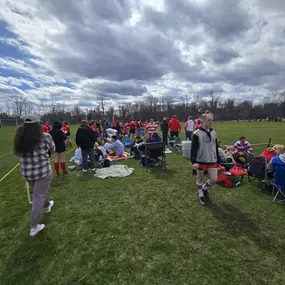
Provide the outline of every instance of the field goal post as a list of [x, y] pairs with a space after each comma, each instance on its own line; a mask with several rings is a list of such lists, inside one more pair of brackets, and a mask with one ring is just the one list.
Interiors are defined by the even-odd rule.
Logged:
[[17, 127], [19, 125], [18, 118], [0, 118], [0, 128], [7, 126], [15, 126]]

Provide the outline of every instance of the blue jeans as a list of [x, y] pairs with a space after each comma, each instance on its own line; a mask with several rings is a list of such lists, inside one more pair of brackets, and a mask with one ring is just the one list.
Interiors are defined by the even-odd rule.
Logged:
[[192, 133], [194, 132], [190, 131], [186, 131], [186, 141], [188, 138], [190, 142], [192, 139]]

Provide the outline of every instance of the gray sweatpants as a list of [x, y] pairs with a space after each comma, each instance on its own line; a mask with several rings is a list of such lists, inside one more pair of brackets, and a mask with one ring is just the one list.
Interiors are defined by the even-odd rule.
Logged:
[[49, 191], [52, 179], [52, 172], [45, 177], [41, 179], [29, 183], [32, 185], [33, 189], [33, 199], [31, 215], [31, 221], [30, 223], [31, 227], [35, 228], [37, 226], [39, 222], [42, 209], [45, 208], [49, 207], [48, 192]]

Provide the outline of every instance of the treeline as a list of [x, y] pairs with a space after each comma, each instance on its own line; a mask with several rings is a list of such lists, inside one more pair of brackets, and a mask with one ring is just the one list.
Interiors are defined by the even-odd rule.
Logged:
[[[103, 120], [112, 121], [112, 117], [122, 121], [127, 121], [132, 119], [139, 120], [148, 120], [152, 118], [156, 120], [160, 120], [164, 117], [170, 118], [174, 113], [181, 121], [185, 121], [189, 115], [195, 118], [200, 116], [204, 111], [209, 110], [215, 115], [215, 120], [249, 120], [281, 117], [285, 117], [285, 92], [272, 92], [269, 96], [265, 97], [263, 101], [258, 104], [254, 104], [251, 100], [239, 101], [232, 99], [225, 99], [219, 94], [211, 94], [210, 99], [206, 100], [200, 99], [198, 95], [191, 98], [186, 96], [179, 100], [168, 97], [158, 97], [149, 96], [146, 100], [123, 104], [116, 106], [111, 102], [101, 97], [98, 101], [95, 108], [91, 109], [85, 110], [77, 106], [68, 109], [63, 105], [52, 101], [49, 106], [42, 106], [38, 112], [34, 108], [33, 113], [39, 113], [42, 119], [51, 122], [56, 120], [61, 121], [67, 121], [71, 124], [77, 123], [84, 119], [91, 120]], [[12, 116], [21, 118], [27, 111], [31, 112], [32, 106], [21, 106], [21, 103], [29, 104], [25, 101], [14, 101], [15, 108], [6, 112], [1, 112], [0, 117], [8, 118]]]

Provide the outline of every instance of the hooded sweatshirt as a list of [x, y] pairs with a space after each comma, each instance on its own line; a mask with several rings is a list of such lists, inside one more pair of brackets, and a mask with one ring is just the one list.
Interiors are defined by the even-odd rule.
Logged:
[[285, 154], [281, 154], [281, 155], [273, 157], [269, 163], [267, 167], [268, 171], [272, 173], [273, 173], [280, 167], [284, 168], [285, 166]]
[[65, 151], [66, 149], [65, 145], [66, 135], [62, 132], [61, 127], [62, 129], [62, 124], [59, 122], [55, 122], [51, 131], [50, 130], [50, 135], [51, 135], [54, 141], [56, 150], [55, 151], [55, 152], [60, 153]]
[[265, 157], [267, 161], [268, 164], [274, 156], [275, 157], [277, 154], [277, 153], [273, 148], [268, 148], [259, 156]]
[[181, 128], [181, 124], [180, 124], [179, 120], [178, 120], [175, 118], [174, 118], [170, 120], [168, 124], [170, 131], [171, 132], [180, 132]]

